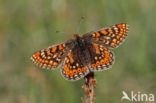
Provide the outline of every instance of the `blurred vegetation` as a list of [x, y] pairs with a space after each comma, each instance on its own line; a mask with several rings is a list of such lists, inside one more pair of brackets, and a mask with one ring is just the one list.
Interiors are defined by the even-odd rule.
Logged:
[[[155, 11], [156, 9], [156, 0], [0, 0], [0, 103], [82, 103], [81, 99], [85, 94], [81, 87], [85, 82], [81, 80], [74, 82], [67, 81], [61, 76], [60, 67], [55, 70], [50, 70], [40, 69], [31, 62], [29, 58], [34, 52], [60, 42], [73, 38], [73, 33], [75, 33], [80, 20], [81, 16], [85, 16], [85, 20], [80, 27], [81, 28], [79, 32], [81, 34], [104, 27], [120, 23], [128, 23], [130, 27], [128, 36], [124, 43], [118, 48], [113, 50], [116, 60], [111, 69], [101, 72], [96, 72], [97, 85], [96, 94], [96, 103], [119, 103], [121, 100], [123, 90], [128, 92], [133, 91], [145, 93], [154, 93], [156, 97], [156, 93], [156, 45], [155, 38], [156, 40], [156, 25], [155, 21], [156, 15]], [[55, 33], [54, 30], [58, 30], [68, 32], [68, 34], [63, 34]], [[125, 99], [125, 103], [129, 103]]]

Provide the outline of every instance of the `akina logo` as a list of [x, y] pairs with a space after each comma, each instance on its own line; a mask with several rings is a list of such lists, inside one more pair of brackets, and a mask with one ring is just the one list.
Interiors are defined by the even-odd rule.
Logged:
[[121, 101], [126, 100], [131, 101], [135, 102], [133, 101], [138, 102], [153, 102], [155, 98], [154, 99], [154, 94], [150, 93], [149, 94], [138, 92], [131, 91], [129, 96], [125, 91], [122, 91], [123, 97], [122, 95]]

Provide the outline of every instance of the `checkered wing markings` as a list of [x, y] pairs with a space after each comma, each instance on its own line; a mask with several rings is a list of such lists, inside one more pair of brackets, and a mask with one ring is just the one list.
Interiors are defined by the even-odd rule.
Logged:
[[114, 63], [114, 59], [113, 54], [106, 46], [94, 43], [92, 44], [93, 46], [92, 51], [93, 51], [91, 55], [91, 65], [90, 70], [93, 71], [100, 71], [104, 70], [109, 69], [112, 64]]
[[67, 46], [69, 45], [66, 43], [60, 43], [62, 44], [55, 45], [39, 51], [35, 53], [31, 56], [31, 60], [37, 65], [40, 67], [49, 69], [54, 68], [55, 68], [61, 63], [68, 51]]
[[62, 67], [61, 72], [64, 78], [68, 80], [77, 80], [85, 76], [89, 73], [89, 69], [83, 65], [83, 64], [78, 57], [79, 56], [75, 53], [72, 53], [75, 51], [69, 51], [67, 55], [64, 60]]
[[123, 42], [127, 35], [128, 31], [128, 24], [119, 24], [111, 26], [104, 28], [103, 28], [94, 32], [87, 33], [87, 34], [83, 36], [89, 36], [93, 38], [91, 39], [97, 43], [102, 44], [103, 44], [108, 47], [115, 48], [121, 44]]

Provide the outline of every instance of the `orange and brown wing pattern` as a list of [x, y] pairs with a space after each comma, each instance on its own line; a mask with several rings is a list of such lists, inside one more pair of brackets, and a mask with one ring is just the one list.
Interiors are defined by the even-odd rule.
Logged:
[[95, 43], [91, 44], [93, 45], [92, 51], [93, 51], [91, 55], [92, 55], [91, 58], [91, 63], [90, 70], [93, 71], [100, 71], [105, 70], [110, 68], [110, 67], [114, 62], [114, 60], [113, 53], [110, 51], [109, 50], [106, 46]]
[[78, 57], [79, 56], [72, 51], [68, 52], [68, 53], [64, 60], [62, 67], [61, 72], [64, 78], [68, 80], [77, 80], [85, 76], [89, 73], [89, 69], [85, 66], [83, 64]]
[[56, 68], [62, 61], [66, 55], [68, 51], [68, 46], [67, 48], [68, 44], [66, 43], [60, 43], [62, 44], [55, 45], [39, 51], [35, 53], [31, 56], [31, 59], [34, 63], [40, 67], [49, 69], [54, 68]]
[[93, 32], [89, 33], [90, 35], [93, 39], [93, 41], [95, 41], [97, 43], [103, 44], [108, 47], [115, 48], [121, 44], [123, 42], [127, 35], [128, 31], [128, 24], [118, 24], [116, 25], [115, 25], [104, 28], [101, 29], [96, 31], [97, 32]]

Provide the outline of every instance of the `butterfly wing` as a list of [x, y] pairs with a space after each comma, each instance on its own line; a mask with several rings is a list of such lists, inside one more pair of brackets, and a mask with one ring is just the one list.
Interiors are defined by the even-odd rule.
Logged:
[[93, 71], [100, 71], [109, 69], [110, 67], [114, 62], [114, 58], [113, 54], [106, 46], [98, 44], [99, 43], [92, 43], [92, 48], [90, 48], [90, 51], [93, 51], [91, 52], [90, 53], [91, 57], [91, 61], [90, 70]]
[[80, 55], [77, 54], [77, 50], [76, 48], [72, 50], [68, 52], [68, 53], [64, 60], [62, 67], [61, 72], [64, 78], [68, 80], [77, 80], [85, 76], [89, 73], [89, 69], [83, 64], [83, 60], [82, 62], [81, 60], [78, 56]]
[[62, 62], [64, 58], [67, 54], [70, 48], [72, 48], [72, 41], [69, 41], [61, 43], [60, 44], [49, 47], [45, 49], [43, 49], [35, 53], [31, 56], [31, 60], [37, 65], [42, 68], [46, 68], [48, 69], [55, 68]]
[[127, 35], [128, 31], [128, 24], [118, 24], [104, 28], [101, 29], [93, 32], [88, 33], [84, 35], [83, 36], [83, 37], [88, 39], [88, 38], [92, 40], [93, 42], [97, 43], [102, 44], [108, 47], [115, 48], [121, 44], [123, 42]]

